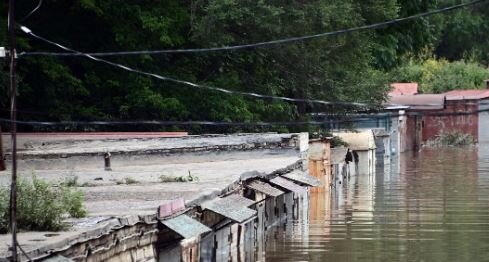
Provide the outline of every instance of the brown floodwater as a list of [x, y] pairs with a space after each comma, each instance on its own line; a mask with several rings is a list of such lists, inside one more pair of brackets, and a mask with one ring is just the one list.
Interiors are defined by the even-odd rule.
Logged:
[[378, 170], [377, 174], [368, 176], [353, 176], [343, 183], [336, 186], [331, 194], [309, 194], [309, 207], [302, 219], [290, 219], [286, 222], [273, 227], [267, 234], [263, 247], [256, 252], [255, 258], [260, 261], [489, 261], [489, 144], [477, 147], [465, 149], [424, 149], [420, 152], [401, 155], [400, 159], [393, 159], [392, 164]]

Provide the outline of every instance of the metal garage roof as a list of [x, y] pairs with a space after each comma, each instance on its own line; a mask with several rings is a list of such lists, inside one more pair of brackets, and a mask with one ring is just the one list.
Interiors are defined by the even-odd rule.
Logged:
[[271, 178], [270, 183], [274, 184], [286, 189], [295, 193], [302, 193], [307, 192], [307, 188], [301, 186], [289, 180], [279, 176], [272, 179]]
[[313, 186], [313, 187], [321, 185], [321, 183], [319, 179], [310, 175], [306, 172], [298, 171], [294, 171], [292, 172], [284, 175], [282, 176], [290, 180], [311, 186]]
[[221, 215], [234, 221], [240, 223], [244, 222], [249, 219], [256, 215], [257, 211], [252, 209], [249, 209], [248, 206], [254, 204], [255, 202], [249, 199], [242, 197], [238, 195], [233, 195], [223, 198], [217, 198], [202, 204], [202, 209], [207, 209], [211, 211]]
[[276, 197], [281, 195], [285, 193], [279, 189], [274, 187], [267, 183], [259, 180], [254, 180], [247, 184], [246, 186], [251, 189], [255, 190], [269, 196]]
[[162, 221], [162, 224], [166, 226], [173, 231], [185, 238], [190, 238], [195, 237], [213, 230], [206, 226], [186, 215], [180, 215], [180, 216], [170, 219]]

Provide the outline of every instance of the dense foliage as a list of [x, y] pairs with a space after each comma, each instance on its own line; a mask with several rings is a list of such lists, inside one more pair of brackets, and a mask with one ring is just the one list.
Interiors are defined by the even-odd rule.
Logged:
[[[311, 98], [332, 101], [353, 101], [379, 105], [384, 98], [389, 81], [421, 81], [426, 73], [410, 68], [418, 65], [406, 63], [406, 55], [417, 55], [427, 49], [434, 51], [431, 57], [439, 57], [436, 63], [448, 64], [452, 60], [469, 59], [487, 67], [489, 50], [489, 21], [487, 4], [482, 4], [471, 8], [400, 24], [376, 30], [357, 32], [345, 35], [259, 49], [195, 54], [172, 54], [148, 56], [110, 57], [108, 59], [144, 70], [176, 78], [229, 89], [300, 98]], [[27, 20], [22, 22], [38, 34], [78, 50], [95, 52], [150, 49], [197, 48], [249, 43], [330, 31], [379, 22], [422, 12], [461, 2], [454, 0], [334, 0], [329, 1], [267, 0], [246, 1], [240, 0], [182, 0], [148, 1], [85, 0], [71, 1], [45, 0], [40, 9]], [[79, 57], [24, 57], [18, 61], [20, 118], [33, 120], [204, 120], [249, 122], [256, 121], [292, 121], [306, 118], [307, 113], [320, 111], [341, 112], [352, 108], [320, 106], [306, 103], [291, 103], [254, 99], [202, 90], [129, 73]], [[59, 50], [19, 33], [19, 47], [20, 51]], [[15, 15], [20, 19], [36, 5], [35, 1], [20, 1]], [[439, 76], [446, 77], [445, 73], [460, 67], [473, 66], [472, 63], [457, 62]], [[7, 96], [0, 96], [1, 115], [6, 116]], [[431, 82], [424, 90], [439, 91], [438, 82]], [[7, 94], [5, 71], [0, 88], [2, 93]], [[0, 3], [1, 12], [7, 14], [6, 0]], [[6, 28], [6, 15], [0, 17], [1, 28]], [[149, 126], [133, 126], [126, 129], [149, 129]], [[5, 47], [5, 35], [0, 33], [0, 44]], [[478, 71], [477, 76], [469, 77], [469, 82], [481, 79]], [[389, 74], [396, 67], [403, 74]], [[422, 70], [430, 61], [418, 63]], [[207, 130], [191, 127], [196, 132]], [[65, 127], [73, 129], [82, 129], [87, 127]], [[255, 131], [249, 127], [243, 127], [247, 131]], [[461, 72], [474, 70], [461, 68]], [[408, 75], [412, 69], [416, 75]]]
[[[66, 185], [62, 185], [55, 187], [33, 175], [32, 180], [20, 179], [17, 188], [18, 192], [17, 205], [17, 225], [20, 230], [25, 230], [56, 231], [64, 228], [63, 219], [66, 213], [72, 217], [82, 217], [86, 216], [86, 211], [83, 206], [83, 193]], [[9, 191], [0, 187], [0, 234], [8, 232], [9, 198]]]
[[420, 84], [420, 92], [425, 93], [442, 93], [450, 90], [459, 89], [474, 89], [485, 88], [485, 80], [489, 78], [489, 70], [484, 66], [478, 63], [469, 61], [458, 61], [450, 62], [444, 59], [427, 58], [429, 59], [411, 59], [400, 66], [391, 71], [391, 76], [394, 82], [416, 82]]

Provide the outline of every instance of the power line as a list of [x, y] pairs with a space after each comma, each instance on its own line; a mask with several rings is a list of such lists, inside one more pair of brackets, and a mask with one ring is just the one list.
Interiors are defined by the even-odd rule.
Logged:
[[18, 21], [22, 22], [26, 21], [29, 17], [33, 15], [42, 5], [43, 4], [43, 0], [39, 0], [39, 1], [36, 7], [32, 10], [26, 15], [21, 19]]
[[[456, 116], [460, 116], [473, 115], [485, 112], [489, 112], [489, 109], [479, 109], [481, 110], [476, 110], [460, 112], [429, 112], [409, 111], [404, 114], [394, 113], [372, 114], [346, 114], [342, 115], [340, 114], [324, 115], [325, 120], [302, 121], [263, 122], [230, 122], [208, 121], [170, 121], [148, 120], [118, 121], [60, 121], [56, 122], [50, 121], [28, 121], [16, 120], [15, 123], [20, 125], [35, 126], [108, 126], [131, 125], [144, 125], [167, 126], [188, 126], [192, 125], [209, 126], [290, 126], [313, 125], [322, 125], [334, 123], [349, 123], [360, 122], [393, 118], [397, 118], [401, 116], [427, 116], [431, 117]], [[12, 121], [4, 118], [0, 118], [0, 122], [7, 123], [12, 123]]]
[[381, 28], [387, 26], [396, 24], [407, 21], [430, 16], [437, 14], [449, 12], [455, 10], [464, 8], [488, 1], [489, 0], [478, 0], [465, 3], [442, 8], [405, 17], [378, 23], [329, 32], [303, 36], [298, 37], [294, 37], [255, 43], [239, 45], [227, 46], [208, 48], [176, 49], [154, 50], [125, 51], [117, 52], [101, 52], [83, 53], [79, 52], [73, 53], [45, 52], [23, 52], [18, 55], [23, 56], [83, 56], [87, 55], [96, 56], [114, 56], [137, 55], [152, 55], [159, 54], [182, 53], [197, 53], [221, 51], [230, 51], [242, 49], [251, 49], [292, 43], [319, 38], [332, 36], [336, 36], [354, 32]]
[[138, 74], [155, 78], [159, 80], [167, 81], [192, 87], [201, 89], [205, 89], [228, 94], [233, 94], [258, 98], [279, 100], [291, 102], [302, 102], [329, 105], [344, 105], [368, 108], [370, 106], [364, 103], [348, 102], [336, 102], [313, 99], [292, 98], [281, 96], [265, 95], [252, 92], [237, 91], [221, 88], [205, 85], [197, 84], [189, 81], [181, 80], [157, 74], [147, 72], [100, 58], [66, 47], [60, 44], [35, 34], [28, 28], [24, 26], [21, 26], [22, 31], [31, 36], [49, 44], [70, 52], [76, 53], [80, 55], [95, 61], [107, 64], [120, 69]]

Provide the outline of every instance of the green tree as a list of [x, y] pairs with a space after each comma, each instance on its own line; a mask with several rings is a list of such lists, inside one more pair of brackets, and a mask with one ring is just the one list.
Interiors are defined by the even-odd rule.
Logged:
[[442, 93], [450, 90], [459, 89], [473, 89], [484, 88], [484, 80], [489, 78], [489, 70], [478, 63], [461, 61], [450, 62], [445, 59], [440, 59], [430, 58], [425, 60], [411, 59], [402, 66], [397, 68], [391, 72], [391, 76], [392, 82], [419, 82], [421, 92], [426, 93]]

